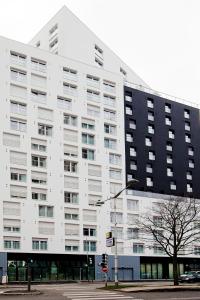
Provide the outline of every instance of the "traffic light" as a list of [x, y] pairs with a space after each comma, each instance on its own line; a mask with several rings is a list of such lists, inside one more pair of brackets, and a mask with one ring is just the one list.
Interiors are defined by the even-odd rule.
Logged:
[[88, 260], [89, 265], [92, 265], [93, 261], [92, 263], [92, 258], [90, 256]]
[[102, 259], [101, 266], [104, 267], [108, 265], [108, 255], [104, 253], [103, 255], [102, 253]]

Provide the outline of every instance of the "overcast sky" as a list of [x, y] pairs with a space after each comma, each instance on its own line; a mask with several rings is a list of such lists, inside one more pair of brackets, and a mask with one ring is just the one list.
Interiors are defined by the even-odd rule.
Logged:
[[43, 25], [65, 4], [71, 10], [137, 73], [142, 77], [144, 81], [154, 89], [195, 102], [200, 102], [200, 0], [33, 0], [0, 0], [0, 35], [26, 43], [30, 40]]

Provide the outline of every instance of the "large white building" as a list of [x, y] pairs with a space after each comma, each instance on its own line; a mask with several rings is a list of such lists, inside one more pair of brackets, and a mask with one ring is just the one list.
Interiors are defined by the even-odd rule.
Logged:
[[[114, 229], [114, 203], [108, 200], [100, 209], [94, 205], [99, 200], [104, 200], [115, 194], [126, 185], [125, 151], [124, 86], [125, 79], [137, 85], [147, 87], [145, 83], [118, 57], [64, 6], [31, 41], [28, 45], [1, 37], [0, 42], [0, 89], [1, 93], [0, 146], [1, 163], [0, 242], [0, 274], [4, 280], [15, 281], [23, 281], [27, 279], [26, 266], [28, 259], [32, 260], [32, 279], [36, 281], [80, 279], [91, 278], [101, 279], [102, 273], [98, 266], [102, 253], [108, 252], [110, 268], [109, 277], [113, 279], [113, 248], [105, 248], [105, 233]], [[158, 255], [151, 248], [142, 252], [138, 231], [134, 224], [141, 212], [157, 200], [147, 193], [140, 192], [130, 195], [122, 194], [117, 201], [117, 220], [118, 252], [120, 256], [119, 275], [120, 279], [140, 279], [140, 256], [154, 256]], [[161, 278], [162, 267], [157, 263], [157, 278]], [[85, 265], [90, 263], [89, 270]], [[133, 252], [133, 238], [135, 247]]]

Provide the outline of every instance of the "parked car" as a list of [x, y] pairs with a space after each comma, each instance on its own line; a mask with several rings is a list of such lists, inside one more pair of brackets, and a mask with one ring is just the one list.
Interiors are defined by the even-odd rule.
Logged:
[[200, 282], [200, 271], [193, 271], [180, 275], [179, 280], [181, 282], [186, 282], [191, 283], [196, 282]]

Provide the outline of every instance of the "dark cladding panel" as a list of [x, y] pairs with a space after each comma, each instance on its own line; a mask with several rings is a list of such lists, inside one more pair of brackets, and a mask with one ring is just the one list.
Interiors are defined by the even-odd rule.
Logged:
[[[200, 198], [200, 186], [199, 182], [200, 166], [200, 133], [199, 110], [196, 108], [172, 101], [159, 96], [146, 93], [126, 86], [124, 91], [125, 99], [125, 131], [126, 171], [127, 176], [132, 176], [141, 182], [135, 185], [135, 189], [143, 191], [150, 191], [156, 193], [181, 196], [187, 196]], [[136, 151], [136, 157], [130, 155], [130, 147]], [[150, 183], [153, 182], [153, 186], [147, 186], [147, 180], [148, 176]], [[153, 172], [148, 174], [146, 167], [152, 168]], [[149, 155], [155, 155], [155, 160], [149, 160]], [[153, 145], [147, 146], [145, 142], [145, 138]], [[166, 149], [167, 144], [172, 146], [172, 151]], [[189, 167], [189, 162], [194, 164], [194, 168]], [[191, 150], [189, 155], [188, 153], [189, 149], [194, 149], [194, 156]], [[134, 164], [137, 164], [137, 170], [134, 170]], [[192, 192], [188, 191], [189, 185], [191, 186]], [[169, 135], [174, 135], [174, 139], [170, 138]], [[174, 184], [176, 189], [169, 187]], [[191, 140], [191, 142], [186, 142], [186, 138]], [[172, 174], [172, 176], [168, 176], [167, 173]], [[188, 178], [192, 175], [192, 180]], [[154, 134], [150, 133], [154, 130]]]

